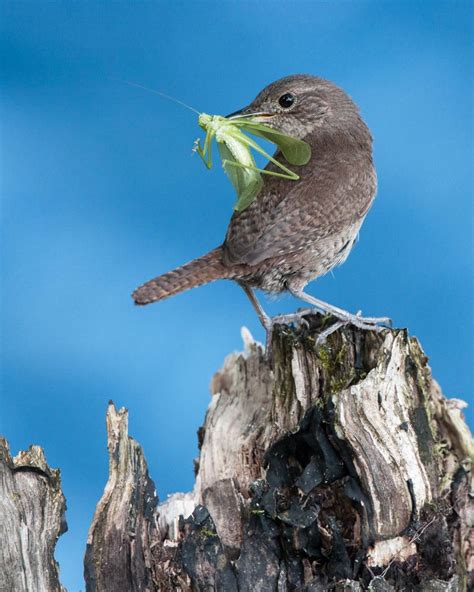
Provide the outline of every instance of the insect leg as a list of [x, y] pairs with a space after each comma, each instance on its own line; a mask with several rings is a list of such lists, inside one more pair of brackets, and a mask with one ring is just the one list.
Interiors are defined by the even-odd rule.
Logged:
[[264, 150], [255, 142], [251, 139], [246, 136], [244, 133], [239, 134], [239, 139], [241, 142], [246, 144], [255, 150], [274, 164], [281, 170], [282, 170], [287, 174], [277, 173], [262, 169], [257, 169], [259, 172], [270, 175], [289, 179], [294, 180], [298, 180], [299, 176], [295, 173], [283, 165], [275, 159]]
[[223, 165], [227, 165], [248, 170], [256, 172], [270, 175], [287, 179], [298, 180], [299, 176], [294, 173], [290, 171], [292, 173], [291, 175], [287, 174], [279, 173], [266, 170], [258, 168], [252, 165], [248, 165], [226, 159], [222, 161]]
[[211, 131], [207, 130], [206, 136], [203, 148], [201, 147], [199, 138], [195, 145], [195, 150], [199, 155], [208, 169], [212, 169], [212, 139], [213, 135]]

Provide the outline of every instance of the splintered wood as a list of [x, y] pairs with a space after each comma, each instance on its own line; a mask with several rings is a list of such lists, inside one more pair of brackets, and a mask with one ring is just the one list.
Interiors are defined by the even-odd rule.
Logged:
[[0, 437], [0, 592], [65, 592], [59, 581], [59, 569], [54, 557], [54, 550], [58, 537], [67, 530], [67, 525], [64, 517], [66, 506], [61, 487], [59, 470], [49, 468], [42, 449], [38, 446], [32, 446], [12, 459], [6, 440]]
[[[433, 378], [420, 344], [403, 330], [385, 330], [377, 334], [346, 327], [332, 334], [324, 345], [316, 345], [317, 333], [325, 319], [309, 315], [307, 328], [300, 331], [283, 326], [274, 333], [271, 364], [246, 330], [243, 334], [246, 351], [229, 355], [211, 382], [212, 395], [203, 426], [198, 433], [200, 449], [194, 491], [174, 494], [159, 506], [141, 446], [128, 435], [128, 413], [110, 403], [107, 412], [109, 478], [89, 531], [85, 561], [86, 592], [175, 592], [206, 591], [238, 592], [299, 591], [460, 592], [474, 589], [474, 516], [472, 485], [473, 440], [462, 415], [464, 401], [445, 398]], [[41, 449], [34, 447], [12, 459], [3, 440], [1, 450], [0, 524], [4, 542], [0, 549], [0, 590], [62, 592], [53, 547], [64, 526], [64, 498], [60, 490], [59, 472], [48, 468]]]
[[[473, 510], [470, 501], [473, 441], [461, 415], [462, 401], [445, 399], [433, 379], [418, 341], [399, 330], [387, 330], [377, 334], [346, 328], [330, 336], [326, 344], [318, 347], [312, 329], [302, 334], [283, 326], [274, 336], [272, 363], [267, 362], [261, 347], [244, 333], [245, 352], [230, 354], [211, 382], [212, 396], [203, 427], [199, 430], [200, 450], [194, 491], [174, 494], [152, 513], [159, 532], [151, 550], [149, 583], [129, 590], [220, 590], [224, 591], [315, 590], [466, 590], [473, 565]], [[124, 521], [106, 515], [101, 501], [93, 523], [102, 522], [112, 534], [111, 525], [123, 524], [115, 535], [123, 542]], [[105, 548], [111, 544], [91, 528], [90, 548]], [[136, 476], [129, 475], [125, 482], [140, 483], [138, 464], [124, 463]], [[113, 591], [104, 577], [101, 587], [88, 583], [88, 591]], [[109, 485], [124, 491], [112, 473], [119, 460], [112, 464]], [[115, 511], [127, 515], [133, 511], [128, 501]], [[99, 560], [95, 565], [96, 574], [104, 570]], [[310, 317], [315, 329], [322, 319]], [[122, 430], [118, 438], [129, 438]]]

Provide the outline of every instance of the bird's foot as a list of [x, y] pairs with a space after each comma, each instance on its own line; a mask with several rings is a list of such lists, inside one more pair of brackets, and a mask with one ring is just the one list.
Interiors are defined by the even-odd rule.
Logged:
[[314, 314], [314, 309], [302, 309], [297, 312], [273, 316], [270, 320], [273, 325], [279, 324], [280, 325], [286, 325], [303, 326], [309, 328], [310, 324], [304, 317], [309, 315]]
[[386, 317], [363, 317], [361, 311], [358, 311], [355, 315], [348, 312], [341, 314], [330, 315], [337, 319], [336, 321], [318, 335], [316, 342], [319, 345], [326, 341], [327, 337], [342, 327], [348, 325], [352, 325], [362, 330], [369, 331], [379, 332], [388, 327], [389, 329], [392, 325], [392, 322], [390, 318]]
[[382, 331], [384, 328], [391, 327], [391, 319], [384, 317], [379, 318], [373, 317], [362, 317], [360, 312], [355, 315], [348, 313], [348, 318], [343, 319], [336, 317], [338, 319], [326, 329], [320, 332], [316, 340], [316, 344], [319, 345], [323, 344], [330, 335], [339, 329], [350, 324], [362, 330], [378, 332]]
[[309, 323], [303, 316], [314, 313], [312, 309], [306, 309], [293, 313], [273, 316], [273, 317], [266, 316], [265, 319], [262, 319], [262, 323], [266, 331], [266, 354], [267, 360], [271, 361], [273, 332], [276, 325], [292, 325], [307, 328], [311, 327]]
[[[360, 310], [356, 315], [345, 311], [335, 314], [327, 313], [326, 319], [337, 319], [329, 326], [320, 332], [316, 340], [317, 345], [323, 344], [330, 335], [345, 326], [350, 324], [360, 329], [379, 332], [385, 328], [389, 328], [393, 325], [391, 319], [387, 317], [363, 317]], [[275, 325], [291, 325], [309, 328], [310, 324], [305, 317], [316, 314], [321, 314], [321, 310], [317, 308], [304, 309], [294, 313], [278, 315], [268, 319], [268, 325], [265, 327], [267, 332], [267, 352], [271, 343], [272, 333]]]
[[[297, 312], [269, 317], [265, 312], [256, 298], [251, 287], [241, 282], [242, 287], [249, 298], [266, 332], [266, 358], [271, 364], [272, 358], [272, 339], [275, 325], [291, 325], [302, 326], [307, 329], [311, 329], [311, 325], [308, 319], [311, 315], [323, 315], [322, 323], [319, 323], [319, 332], [316, 343], [321, 344], [333, 333], [342, 327], [351, 324], [359, 329], [379, 332], [385, 327], [391, 327], [392, 323], [388, 317], [363, 317], [360, 310], [356, 315], [315, 298], [299, 290], [290, 290], [294, 296], [310, 304], [311, 308], [302, 309]], [[327, 326], [327, 321], [334, 321]]]

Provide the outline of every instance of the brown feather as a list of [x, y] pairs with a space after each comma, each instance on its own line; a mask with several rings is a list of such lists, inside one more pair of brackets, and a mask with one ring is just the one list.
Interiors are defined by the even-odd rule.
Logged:
[[218, 247], [205, 255], [190, 262], [169, 272], [159, 276], [147, 282], [138, 288], [133, 292], [132, 296], [136, 304], [143, 305], [162, 300], [179, 293], [215, 280], [235, 277], [235, 271], [231, 268], [225, 266], [222, 261], [222, 247]]

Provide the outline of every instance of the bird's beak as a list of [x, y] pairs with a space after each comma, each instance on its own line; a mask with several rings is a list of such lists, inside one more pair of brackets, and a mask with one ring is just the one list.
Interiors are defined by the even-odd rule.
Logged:
[[248, 115], [251, 113], [250, 108], [251, 107], [247, 106], [243, 108], [228, 115], [226, 115], [226, 119], [234, 118], [235, 117], [239, 117], [244, 115]]
[[226, 119], [230, 119], [242, 117], [264, 117], [266, 118], [271, 117], [275, 114], [264, 112], [257, 112], [253, 110], [251, 106], [247, 106], [226, 116]]

